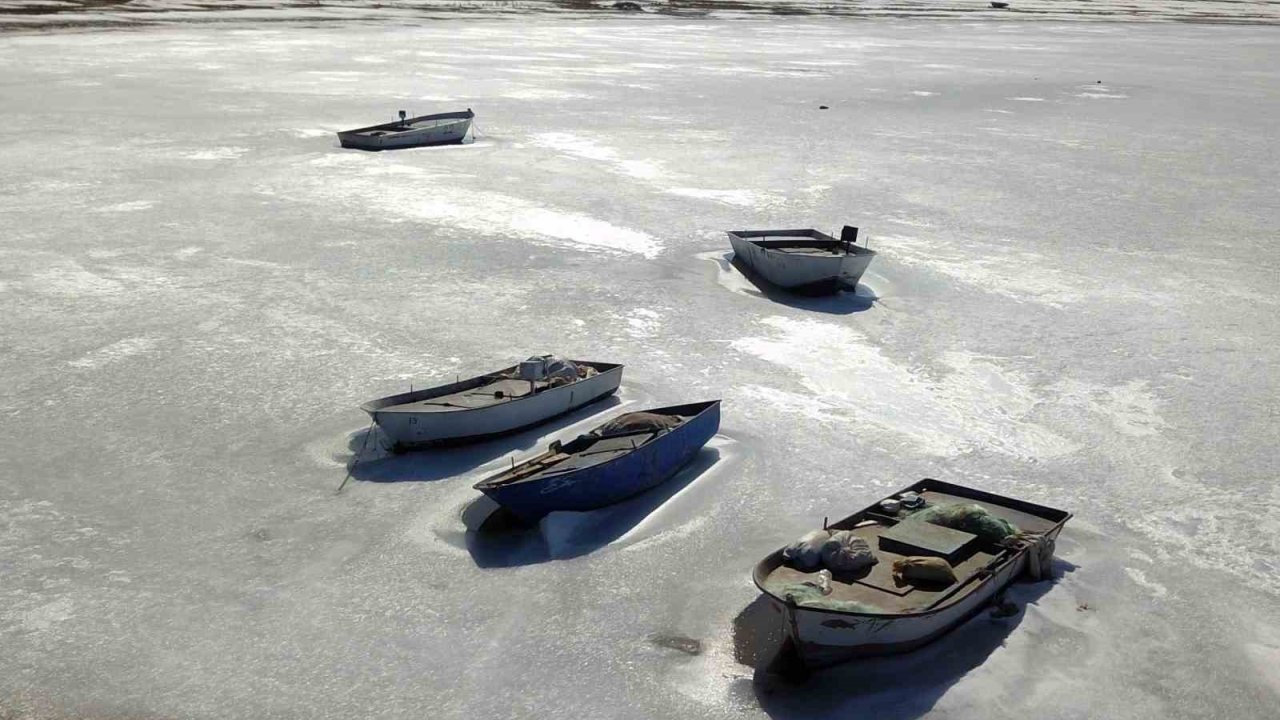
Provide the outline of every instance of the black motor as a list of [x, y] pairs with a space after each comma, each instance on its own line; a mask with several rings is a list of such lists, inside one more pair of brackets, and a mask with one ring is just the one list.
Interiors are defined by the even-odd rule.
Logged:
[[847, 246], [850, 246], [856, 244], [859, 228], [847, 225], [843, 227], [841, 234], [840, 241]]

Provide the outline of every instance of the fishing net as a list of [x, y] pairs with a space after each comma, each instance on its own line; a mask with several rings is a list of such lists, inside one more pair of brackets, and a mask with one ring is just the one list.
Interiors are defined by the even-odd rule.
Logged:
[[922, 521], [973, 534], [985, 541], [998, 543], [1007, 537], [1018, 532], [1018, 528], [1008, 521], [994, 515], [981, 505], [956, 503], [930, 506], [911, 515], [909, 521], [913, 522]]
[[824, 595], [819, 587], [806, 582], [780, 583], [770, 588], [776, 595], [784, 599], [790, 598], [797, 606], [847, 612], [866, 613], [874, 614], [883, 612], [878, 608], [869, 604], [856, 601], [832, 599], [829, 595]]
[[670, 429], [679, 425], [680, 421], [678, 417], [645, 412], [634, 412], [619, 416], [603, 426], [595, 433], [602, 437], [607, 437], [613, 435], [641, 432], [657, 432]]

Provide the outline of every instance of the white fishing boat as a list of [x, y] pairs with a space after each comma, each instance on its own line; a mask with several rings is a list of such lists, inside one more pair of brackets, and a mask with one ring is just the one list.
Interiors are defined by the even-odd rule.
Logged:
[[[1008, 584], [1025, 573], [1036, 579], [1049, 575], [1056, 538], [1071, 515], [1067, 512], [927, 478], [867, 508], [775, 552], [757, 564], [752, 577], [778, 616], [784, 637], [805, 668], [819, 668], [858, 656], [904, 652], [932, 641], [987, 607]], [[940, 577], [912, 577], [919, 567], [936, 573], [943, 566]]]
[[390, 396], [367, 402], [361, 406], [390, 440], [392, 449], [400, 451], [437, 445], [459, 444], [502, 435], [533, 426], [613, 394], [619, 387], [623, 369], [621, 364], [564, 360], [549, 356], [539, 356], [502, 370], [440, 386]]
[[399, 112], [400, 119], [395, 122], [336, 133], [342, 147], [376, 151], [380, 150], [461, 143], [469, 130], [475, 114], [469, 107], [466, 111], [445, 113], [407, 118], [404, 110]]
[[840, 240], [814, 229], [728, 231], [737, 264], [774, 285], [799, 294], [828, 294], [855, 287], [876, 253], [867, 248], [856, 245], [858, 227], [844, 226]]

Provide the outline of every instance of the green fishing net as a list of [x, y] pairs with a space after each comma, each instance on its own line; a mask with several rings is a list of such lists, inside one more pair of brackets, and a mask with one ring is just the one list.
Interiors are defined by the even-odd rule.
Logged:
[[775, 593], [784, 599], [790, 596], [798, 606], [829, 610], [873, 614], [884, 612], [876, 607], [868, 604], [855, 601], [832, 599], [829, 595], [824, 595], [818, 587], [809, 583], [785, 583], [769, 588]]
[[980, 505], [956, 503], [930, 506], [911, 515], [908, 520], [912, 522], [922, 521], [973, 534], [986, 541], [996, 543], [1011, 535], [1018, 533], [1018, 528], [1008, 521], [994, 515]]

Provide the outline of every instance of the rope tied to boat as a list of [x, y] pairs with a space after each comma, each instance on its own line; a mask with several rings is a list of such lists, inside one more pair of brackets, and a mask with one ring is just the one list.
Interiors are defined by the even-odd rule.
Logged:
[[1045, 534], [1028, 532], [1023, 531], [1007, 537], [1001, 544], [1007, 547], [1027, 553], [1027, 561], [1026, 572], [1034, 581], [1039, 581], [1049, 574], [1055, 549], [1055, 542], [1053, 538]]

